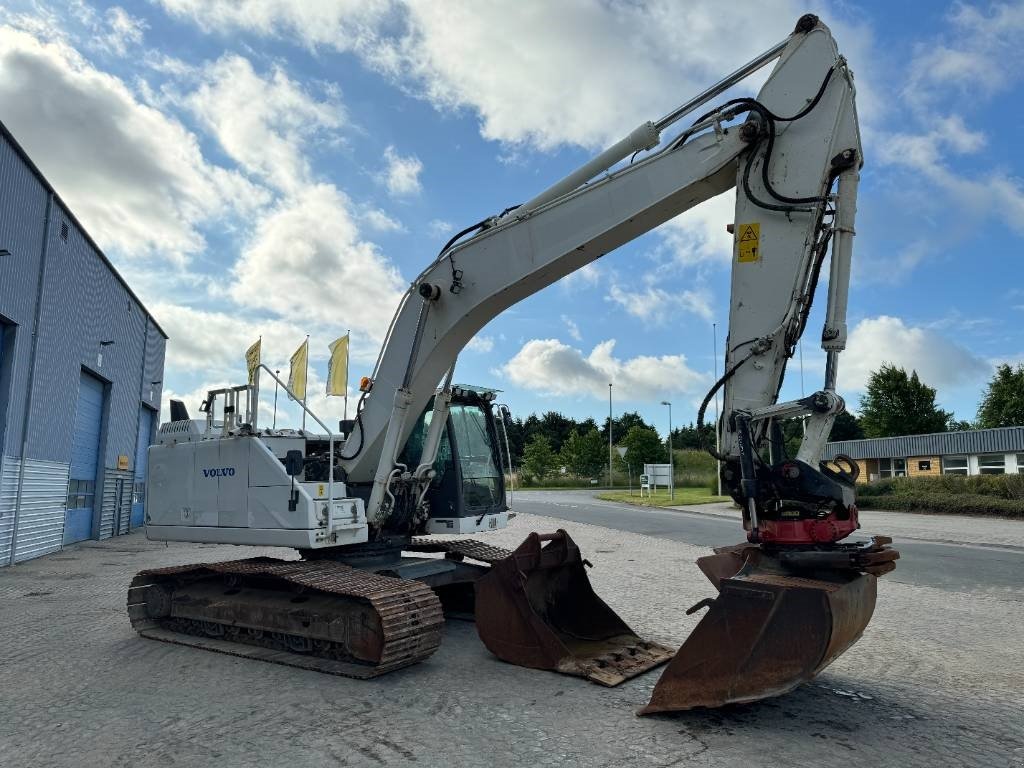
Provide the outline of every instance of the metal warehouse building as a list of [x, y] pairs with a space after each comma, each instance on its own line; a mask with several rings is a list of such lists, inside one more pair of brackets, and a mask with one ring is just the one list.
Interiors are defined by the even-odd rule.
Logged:
[[7, 130], [0, 123], [0, 567], [58, 550], [69, 543], [118, 535], [142, 524], [146, 455], [158, 419], [166, 335]]
[[1024, 474], [1024, 426], [1009, 427], [835, 442], [827, 444], [823, 457], [829, 460], [842, 453], [856, 460], [861, 469], [859, 481], [866, 482], [882, 478], [947, 474], [977, 475], [982, 474]]

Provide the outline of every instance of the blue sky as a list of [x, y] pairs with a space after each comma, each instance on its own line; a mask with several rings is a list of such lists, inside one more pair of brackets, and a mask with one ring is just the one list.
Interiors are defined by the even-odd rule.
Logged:
[[[115, 5], [74, 1], [0, 3], [0, 115], [170, 335], [165, 390], [195, 405], [207, 388], [244, 379], [243, 349], [262, 334], [265, 360], [281, 367], [307, 332], [311, 336], [311, 389], [321, 390], [329, 341], [353, 329], [352, 380], [369, 373], [399, 294], [453, 232], [536, 193], [642, 122], [661, 115], [788, 34], [807, 2], [499, 3], [344, 0], [287, 3], [282, 0], [163, 0]], [[1024, 160], [1021, 156], [1024, 3], [812, 2], [808, 5], [829, 24], [856, 75], [866, 159], [860, 192], [848, 349], [840, 360], [840, 388], [855, 409], [867, 375], [885, 361], [916, 368], [958, 418], [973, 419], [982, 387], [997, 362], [1024, 360], [1024, 282], [1019, 264], [1024, 236]], [[708, 202], [511, 309], [488, 325], [461, 355], [456, 379], [498, 387], [516, 414], [556, 409], [580, 418], [607, 413], [607, 382], [615, 382], [615, 411], [636, 410], [663, 429], [668, 419], [660, 400], [673, 401], [675, 423], [689, 422], [713, 375], [712, 323], [722, 339], [727, 316], [732, 194]], [[809, 325], [803, 346], [805, 390], [821, 385], [820, 311]], [[314, 396], [313, 406], [330, 417], [340, 412], [340, 400]], [[800, 369], [793, 363], [782, 396], [800, 395]]]

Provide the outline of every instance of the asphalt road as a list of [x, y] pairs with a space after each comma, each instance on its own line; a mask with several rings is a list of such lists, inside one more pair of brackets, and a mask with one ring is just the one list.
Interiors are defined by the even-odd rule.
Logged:
[[[521, 511], [708, 547], [736, 544], [742, 540], [742, 531], [737, 520], [718, 515], [621, 504], [599, 500], [584, 491], [527, 491], [514, 493], [513, 508]], [[1024, 549], [967, 544], [954, 544], [905, 539], [894, 542], [901, 554], [896, 571], [884, 578], [902, 583], [933, 587], [953, 592], [981, 592], [1000, 599], [1024, 602]]]

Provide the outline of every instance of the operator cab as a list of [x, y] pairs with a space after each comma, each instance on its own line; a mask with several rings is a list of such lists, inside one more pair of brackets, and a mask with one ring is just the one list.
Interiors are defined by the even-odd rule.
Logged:
[[[442, 434], [434, 465], [435, 475], [424, 499], [430, 504], [426, 533], [467, 533], [506, 527], [508, 509], [498, 430], [493, 405], [497, 390], [465, 385], [452, 386], [452, 396], [446, 428]], [[418, 466], [427, 432], [433, 416], [432, 397], [398, 460], [412, 469]]]

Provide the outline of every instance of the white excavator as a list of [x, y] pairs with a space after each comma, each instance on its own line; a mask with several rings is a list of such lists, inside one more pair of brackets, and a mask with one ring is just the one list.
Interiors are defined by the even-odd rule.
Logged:
[[[309, 412], [324, 432], [265, 428], [257, 423], [258, 383], [209, 393], [204, 419], [192, 421], [179, 403], [150, 451], [145, 531], [151, 540], [290, 547], [299, 559], [260, 558], [147, 570], [135, 577], [128, 594], [129, 618], [142, 636], [353, 677], [372, 677], [426, 659], [440, 644], [443, 616], [473, 614], [484, 645], [505, 662], [573, 674], [610, 686], [670, 661], [643, 713], [746, 702], [784, 693], [817, 674], [859, 638], [875, 609], [876, 578], [894, 567], [897, 554], [886, 537], [842, 544], [859, 526], [855, 495], [856, 464], [849, 459], [820, 460], [833, 420], [845, 408], [836, 388], [839, 355], [847, 340], [846, 311], [859, 172], [863, 162], [852, 73], [824, 23], [806, 14], [789, 37], [657, 122], [648, 123], [533, 199], [465, 228], [416, 278], [394, 316], [372, 375], [363, 379], [355, 419], [333, 430]], [[512, 553], [473, 539], [430, 534], [477, 534], [507, 526], [508, 516], [493, 390], [452, 384], [457, 356], [471, 338], [503, 310], [670, 219], [735, 186], [736, 190], [730, 309], [724, 374], [702, 403], [699, 422], [716, 391], [725, 392], [716, 455], [724, 485], [742, 510], [746, 541], [697, 561], [719, 593], [689, 609], [710, 608], [679, 651], [640, 638], [591, 589], [580, 550], [566, 533], [532, 534]], [[803, 332], [831, 245], [822, 346], [828, 358], [822, 390], [795, 402], [777, 402], [785, 369]], [[670, 134], [668, 129], [772, 62], [774, 66], [756, 98], [730, 98]], [[795, 457], [786, 455], [779, 421], [803, 416], [807, 429]]]

